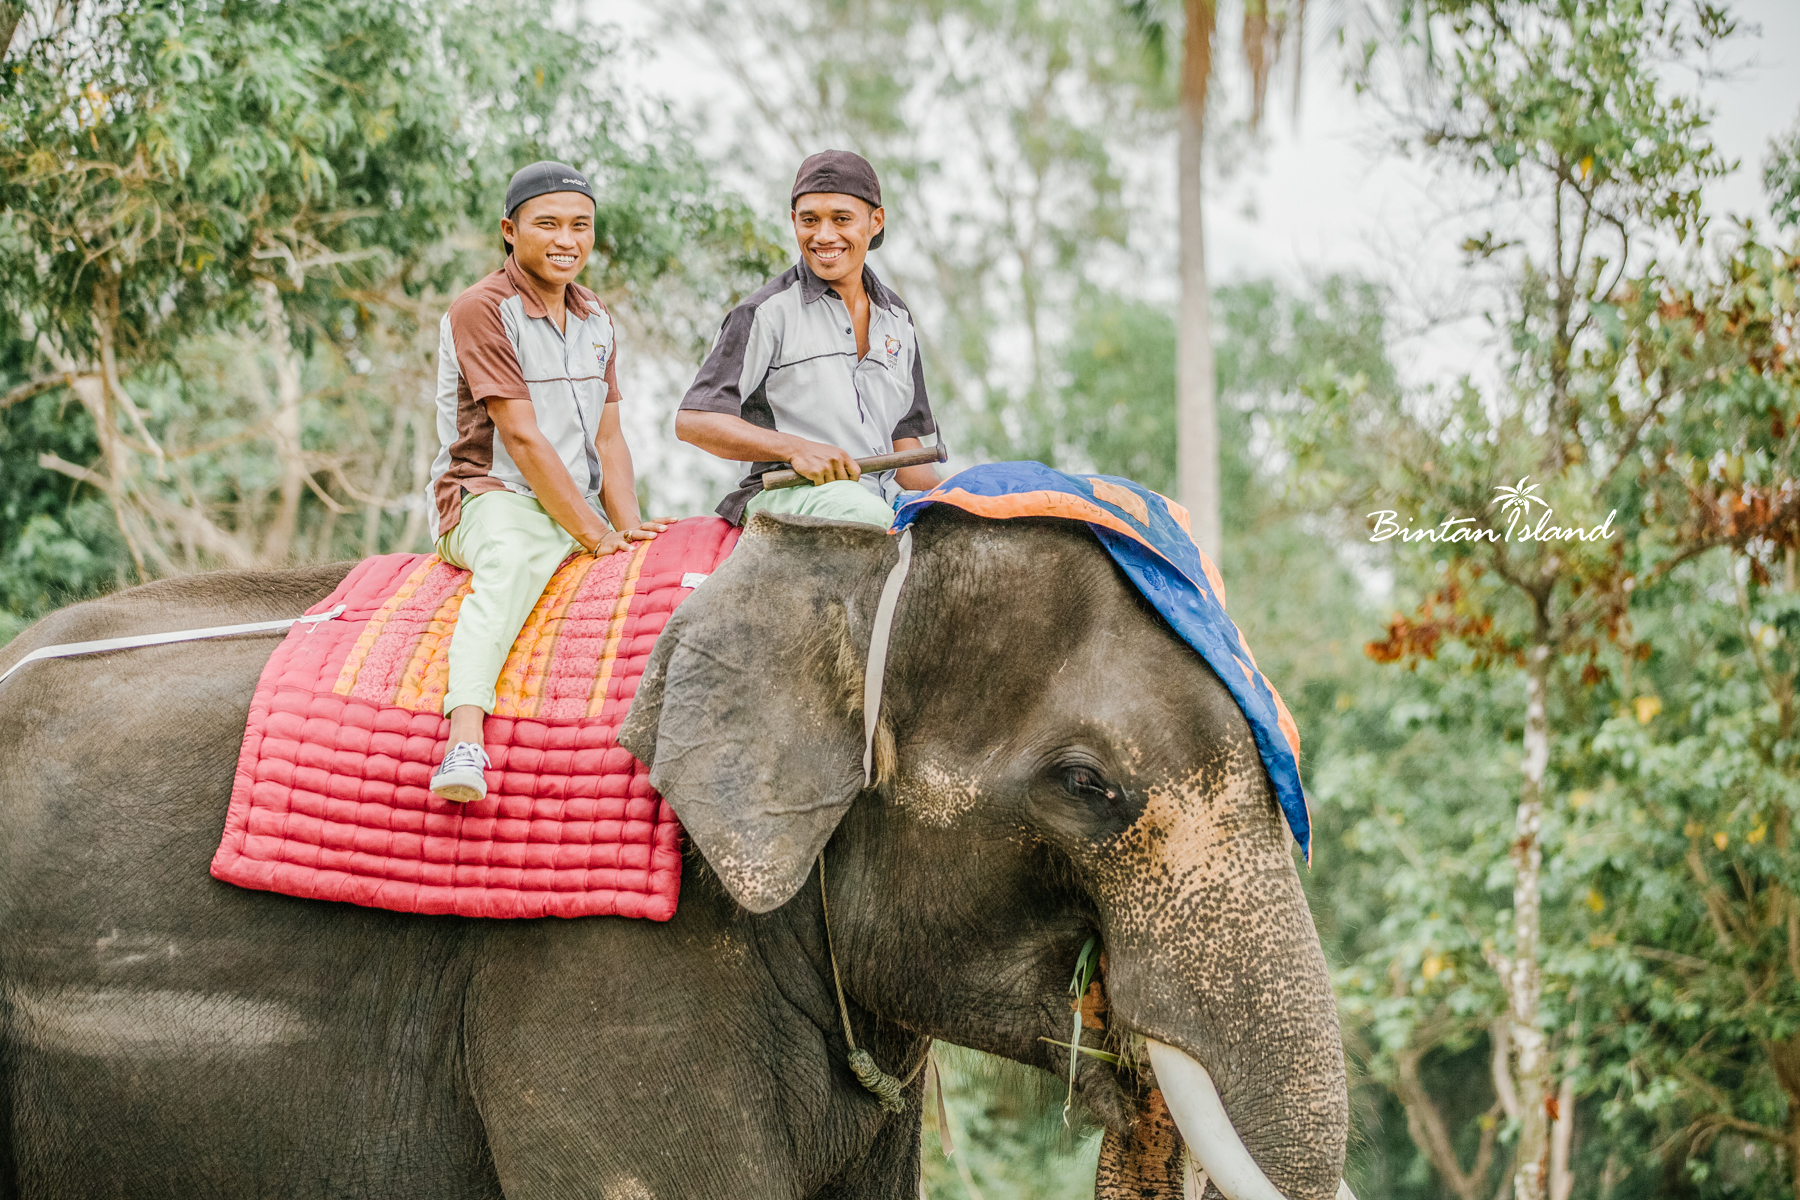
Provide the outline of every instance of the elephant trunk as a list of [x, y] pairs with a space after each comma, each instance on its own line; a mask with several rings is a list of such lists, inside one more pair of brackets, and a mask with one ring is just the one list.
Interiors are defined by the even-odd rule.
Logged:
[[[1151, 1062], [1161, 1086], [1158, 1098], [1166, 1104], [1171, 1118], [1189, 1146], [1195, 1165], [1228, 1200], [1286, 1200], [1254, 1160], [1224, 1110], [1209, 1074], [1199, 1063], [1180, 1051], [1153, 1040], [1148, 1044]], [[1346, 1181], [1340, 1178], [1334, 1200], [1356, 1200]]]
[[[1107, 1130], [1096, 1167], [1095, 1200], [1185, 1200], [1191, 1195], [1186, 1170], [1189, 1152], [1161, 1088], [1151, 1089], [1137, 1124], [1127, 1133]], [[1223, 1119], [1216, 1092], [1203, 1068], [1181, 1053], [1158, 1043], [1151, 1043], [1152, 1057], [1165, 1060], [1158, 1078], [1181, 1079], [1175, 1102], [1190, 1114], [1187, 1124], [1202, 1144], [1190, 1153], [1198, 1177], [1191, 1182], [1200, 1190], [1210, 1180], [1228, 1200], [1281, 1196], [1256, 1164], [1228, 1121]], [[1334, 1200], [1357, 1200], [1346, 1181], [1340, 1181]], [[1169, 1059], [1172, 1054], [1185, 1063]]]
[[1283, 827], [1269, 819], [1273, 807], [1259, 773], [1233, 772], [1223, 787], [1174, 789], [1153, 797], [1121, 858], [1120, 889], [1107, 888], [1107, 990], [1114, 1013], [1149, 1042], [1149, 1060], [1167, 1108], [1199, 1168], [1228, 1200], [1334, 1200], [1340, 1193], [1348, 1129], [1348, 1104], [1335, 998]]

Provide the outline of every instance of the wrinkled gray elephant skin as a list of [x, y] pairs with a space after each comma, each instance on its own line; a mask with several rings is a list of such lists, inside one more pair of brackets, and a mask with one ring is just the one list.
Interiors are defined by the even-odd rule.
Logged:
[[[759, 515], [730, 560], [678, 611], [658, 645], [621, 739], [645, 759], [691, 835], [678, 915], [668, 924], [618, 919], [495, 921], [407, 915], [241, 890], [209, 878], [253, 686], [274, 642], [258, 636], [33, 664], [0, 689], [0, 1199], [563, 1197], [681, 1200], [916, 1197], [922, 1078], [910, 1084], [908, 1111], [890, 1117], [849, 1073], [826, 952], [815, 855], [827, 842], [831, 916], [857, 1041], [896, 1076], [912, 1069], [933, 1036], [1064, 1073], [1068, 981], [1081, 945], [1096, 933], [1104, 945], [1109, 1034], [1140, 1033], [1203, 1064], [1243, 1145], [1287, 1200], [1331, 1200], [1343, 1168], [1348, 1107], [1335, 1008], [1285, 830], [1243, 718], [1219, 682], [1138, 597], [1082, 526], [1061, 521], [982, 522], [942, 508], [922, 519], [890, 654], [875, 788], [862, 787], [861, 675], [876, 599], [896, 552], [893, 538], [864, 527]], [[291, 616], [328, 594], [346, 567], [170, 580], [62, 610], [0, 650], [0, 668], [42, 644]], [[1116, 1131], [1136, 1121], [1144, 1087], [1083, 1056], [1078, 1085], [1087, 1107]]]

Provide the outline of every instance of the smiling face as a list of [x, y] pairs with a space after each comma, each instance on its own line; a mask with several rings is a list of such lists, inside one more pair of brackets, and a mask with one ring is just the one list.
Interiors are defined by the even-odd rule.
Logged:
[[797, 198], [791, 214], [800, 251], [807, 266], [821, 279], [829, 283], [860, 277], [870, 242], [884, 226], [884, 211], [857, 197], [839, 193], [807, 193]]
[[514, 257], [521, 269], [548, 287], [560, 288], [576, 280], [585, 266], [593, 247], [595, 202], [580, 192], [556, 192], [532, 198], [519, 205], [511, 219], [501, 219], [501, 235], [512, 243]]

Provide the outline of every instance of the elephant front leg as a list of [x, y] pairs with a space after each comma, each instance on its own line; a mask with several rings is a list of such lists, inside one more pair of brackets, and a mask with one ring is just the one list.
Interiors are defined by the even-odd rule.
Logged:
[[469, 1079], [497, 1175], [508, 1200], [801, 1200], [793, 1148], [783, 1120], [792, 1098], [779, 1092], [759, 1047], [779, 1043], [754, 1021], [769, 1005], [733, 997], [729, 979], [720, 978], [733, 959], [716, 937], [690, 945], [678, 930], [602, 919], [541, 926], [507, 923], [492, 934], [494, 950], [471, 990], [465, 1023]]
[[919, 1200], [921, 1130], [920, 1102], [922, 1088], [916, 1085], [909, 1092], [909, 1105], [905, 1113], [889, 1116], [864, 1153], [851, 1161], [838, 1175], [810, 1196], [807, 1200]]

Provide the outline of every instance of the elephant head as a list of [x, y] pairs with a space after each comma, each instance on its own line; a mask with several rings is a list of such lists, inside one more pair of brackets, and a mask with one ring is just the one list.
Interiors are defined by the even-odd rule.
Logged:
[[[1340, 1190], [1347, 1131], [1345, 1076], [1335, 1005], [1285, 826], [1244, 716], [1214, 674], [1135, 591], [1083, 524], [1053, 519], [983, 520], [940, 506], [915, 525], [913, 563], [894, 621], [871, 786], [864, 786], [863, 670], [879, 593], [896, 556], [895, 539], [869, 527], [758, 515], [729, 561], [673, 616], [654, 652], [620, 740], [641, 757], [718, 878], [744, 908], [763, 913], [790, 901], [829, 842], [829, 908], [844, 987], [862, 1008], [904, 1028], [1061, 1073], [1068, 1071], [1071, 971], [1087, 939], [1098, 938], [1109, 1036], [1143, 1035], [1161, 1091], [1198, 1164], [1229, 1200], [1329, 1200]], [[1076, 1081], [1086, 1105], [1118, 1134], [1130, 1130], [1147, 1108], [1137, 1070], [1081, 1056]]]

